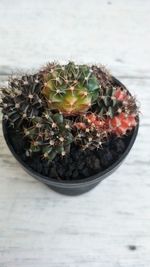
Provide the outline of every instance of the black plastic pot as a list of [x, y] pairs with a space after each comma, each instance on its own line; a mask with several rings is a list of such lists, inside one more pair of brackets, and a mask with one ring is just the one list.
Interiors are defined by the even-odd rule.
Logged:
[[[35, 178], [47, 185], [52, 189], [62, 194], [74, 196], [72, 195], [79, 195], [83, 193], [87, 192], [93, 188], [98, 184], [104, 179], [113, 173], [121, 164], [128, 154], [132, 147], [136, 138], [138, 132], [139, 124], [139, 122], [135, 128], [124, 153], [120, 156], [120, 158], [105, 170], [92, 176], [78, 180], [74, 181], [61, 181], [44, 176], [35, 171], [24, 162], [15, 151], [10, 141], [6, 125], [6, 123], [3, 119], [3, 131], [4, 137], [9, 148], [13, 155], [25, 170], [25, 171], [31, 175]], [[114, 82], [118, 85], [124, 87], [125, 87], [122, 83], [115, 78], [113, 77]]]

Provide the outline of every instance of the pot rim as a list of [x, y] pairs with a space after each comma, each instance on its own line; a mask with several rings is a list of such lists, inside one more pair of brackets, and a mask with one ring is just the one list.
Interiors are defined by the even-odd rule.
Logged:
[[[3, 135], [7, 145], [12, 154], [15, 158], [28, 173], [35, 178], [46, 184], [53, 186], [57, 186], [63, 188], [67, 187], [68, 188], [78, 187], [80, 186], [89, 185], [98, 182], [102, 181], [105, 177], [112, 173], [112, 170], [117, 168], [125, 158], [131, 149], [135, 141], [138, 132], [139, 126], [139, 115], [138, 118], [138, 122], [134, 130], [128, 145], [125, 150], [123, 154], [112, 164], [109, 167], [102, 171], [87, 178], [83, 178], [76, 180], [57, 180], [41, 174], [34, 170], [23, 161], [15, 151], [11, 143], [10, 143], [8, 134], [6, 126], [6, 122], [3, 118], [2, 123]], [[126, 88], [121, 82], [114, 77], [112, 76], [113, 79], [116, 83], [122, 87]]]

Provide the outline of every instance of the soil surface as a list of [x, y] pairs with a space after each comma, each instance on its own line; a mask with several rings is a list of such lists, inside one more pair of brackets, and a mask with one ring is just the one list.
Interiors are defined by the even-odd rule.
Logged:
[[64, 157], [57, 156], [49, 165], [47, 161], [42, 159], [40, 153], [34, 153], [34, 156], [30, 157], [26, 154], [26, 150], [28, 149], [27, 144], [23, 138], [21, 134], [11, 127], [7, 127], [9, 137], [12, 145], [15, 151], [25, 163], [29, 166], [34, 170], [48, 178], [51, 178], [63, 180], [73, 180], [87, 178], [90, 176], [100, 172], [106, 169], [116, 161], [123, 153], [128, 145], [129, 142], [132, 135], [132, 132], [127, 136], [120, 138], [113, 136], [105, 143], [101, 149], [89, 150], [88, 149], [84, 151], [78, 147], [74, 145], [71, 146], [70, 154]]

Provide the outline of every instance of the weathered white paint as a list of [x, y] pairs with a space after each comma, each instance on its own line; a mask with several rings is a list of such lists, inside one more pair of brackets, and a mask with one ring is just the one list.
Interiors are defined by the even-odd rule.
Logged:
[[[150, 33], [149, 29], [150, 21], [150, 2], [145, 0], [123, 1], [100, 1], [96, 0], [90, 1], [49, 0], [42, 1], [38, 0], [18, 1], [0, 0], [0, 62], [1, 84], [8, 79], [5, 75], [17, 68], [33, 69], [51, 59], [67, 60], [71, 58], [79, 62], [101, 62], [112, 68], [112, 73], [118, 77], [127, 85], [131, 92], [136, 94], [141, 103], [141, 125], [138, 137], [133, 149], [122, 166], [110, 177], [89, 193], [78, 197], [68, 197], [57, 194], [25, 173], [11, 155], [3, 139], [0, 128], [0, 267], [80, 267], [150, 267], [150, 143], [149, 139], [150, 125], [149, 105], [150, 101], [150, 59], [149, 52]], [[138, 248], [133, 251], [128, 249], [128, 245], [134, 245]]]

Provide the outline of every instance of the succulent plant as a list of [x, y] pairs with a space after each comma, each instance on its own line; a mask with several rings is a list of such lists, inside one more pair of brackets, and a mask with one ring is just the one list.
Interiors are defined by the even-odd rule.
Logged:
[[48, 64], [45, 68], [34, 75], [25, 75], [19, 78], [10, 78], [9, 87], [2, 89], [2, 98], [0, 104], [5, 119], [12, 125], [19, 128], [29, 147], [27, 154], [33, 157], [37, 151], [44, 160], [52, 161], [57, 155], [64, 156], [69, 153], [72, 142], [83, 149], [100, 149], [112, 134], [118, 137], [125, 135], [136, 126], [138, 110], [135, 100], [124, 87], [119, 87], [113, 82], [109, 73], [104, 68], [95, 66], [79, 65], [70, 62], [66, 65], [62, 65], [55, 63]]
[[102, 65], [98, 66], [94, 65], [91, 67], [93, 71], [93, 73], [96, 77], [98, 79], [99, 83], [100, 84], [102, 89], [109, 88], [107, 87], [112, 87], [112, 77], [108, 70]]
[[123, 112], [118, 115], [113, 117], [114, 118], [109, 118], [106, 120], [106, 124], [108, 124], [108, 128], [110, 133], [113, 133], [117, 135], [117, 136], [121, 136], [126, 134], [128, 133], [126, 132], [131, 130], [137, 125], [136, 114], [127, 114]]
[[106, 118], [108, 117], [112, 118], [122, 112], [126, 112], [128, 114], [133, 114], [131, 113], [138, 109], [137, 108], [136, 103], [134, 97], [131, 96], [126, 89], [118, 87], [116, 87], [112, 85], [110, 88], [110, 86], [104, 89], [101, 89], [99, 95], [96, 102], [95, 109], [98, 115], [99, 114], [102, 118]]
[[76, 130], [74, 134], [75, 138], [75, 143], [79, 145], [84, 149], [90, 149], [101, 148], [103, 143], [107, 140], [108, 136], [107, 128], [105, 122], [98, 116], [93, 113], [90, 113], [83, 116], [80, 116], [77, 121], [73, 125]]
[[107, 117], [107, 119], [102, 120], [102, 118], [94, 113], [89, 114], [85, 115], [84, 116], [79, 118], [79, 121], [74, 123], [74, 127], [78, 130], [76, 130], [75, 139], [76, 143], [81, 145], [85, 150], [87, 148], [90, 149], [102, 147], [102, 144], [108, 139], [111, 134], [115, 134], [117, 136], [121, 136], [126, 135], [128, 131], [132, 130], [137, 124], [137, 118], [136, 120], [137, 115], [136, 113], [128, 114], [124, 112], [122, 112], [112, 118], [111, 117]]
[[9, 120], [11, 124], [17, 123], [15, 124], [19, 126], [23, 122], [21, 121], [31, 119], [41, 114], [43, 106], [43, 96], [41, 93], [42, 83], [40, 77], [40, 75], [36, 74], [38, 75], [26, 75], [20, 78], [11, 78], [9, 82], [9, 87], [7, 88], [2, 88], [1, 93], [2, 93], [2, 97], [0, 107], [2, 107], [2, 111], [4, 115], [4, 119]]
[[114, 95], [116, 97], [117, 101], [120, 101], [122, 105], [121, 104], [121, 108], [118, 113], [124, 112], [129, 115], [130, 114], [134, 114], [135, 116], [139, 113], [139, 109], [136, 103], [136, 100], [134, 96], [131, 96], [127, 90], [119, 88], [117, 88]]
[[42, 117], [37, 117], [33, 119], [32, 120], [32, 126], [28, 128], [24, 128], [24, 136], [28, 139], [30, 143], [30, 147], [28, 151], [29, 154], [33, 154], [35, 152], [40, 152], [43, 158], [49, 160], [49, 161], [54, 159], [57, 154], [59, 154], [63, 156], [70, 151], [70, 145], [73, 141], [73, 137], [71, 131], [71, 122], [63, 117], [63, 115], [59, 113], [52, 114], [50, 111], [45, 111], [47, 112], [43, 113]]
[[72, 61], [67, 64], [62, 66], [57, 64], [52, 64], [48, 65], [46, 69], [43, 71], [44, 83], [43, 94], [46, 96], [50, 110], [57, 110], [61, 112], [65, 115], [75, 115], [80, 114], [86, 112], [90, 108], [92, 104], [97, 98], [100, 86], [99, 87], [99, 83], [91, 68], [86, 65], [75, 65]]

